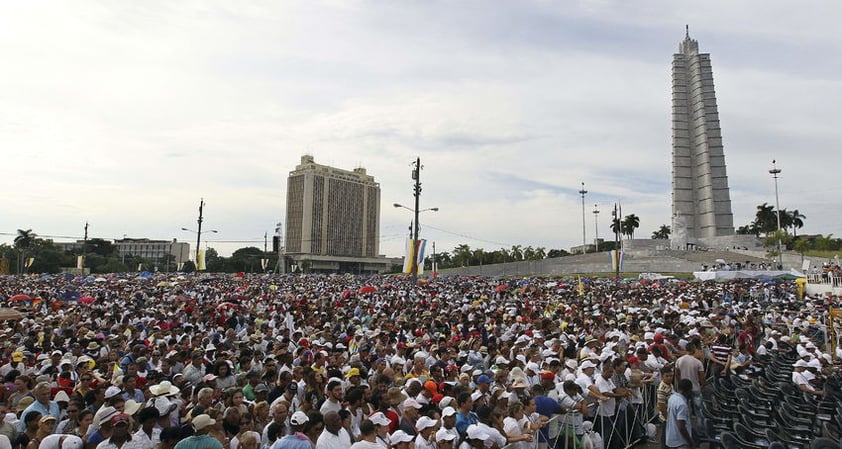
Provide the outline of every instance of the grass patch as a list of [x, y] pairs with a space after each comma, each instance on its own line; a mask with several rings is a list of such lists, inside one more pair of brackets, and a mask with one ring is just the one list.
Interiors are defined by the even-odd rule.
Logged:
[[809, 250], [804, 253], [804, 257], [816, 257], [821, 258], [832, 259], [837, 256], [842, 257], [842, 250]]

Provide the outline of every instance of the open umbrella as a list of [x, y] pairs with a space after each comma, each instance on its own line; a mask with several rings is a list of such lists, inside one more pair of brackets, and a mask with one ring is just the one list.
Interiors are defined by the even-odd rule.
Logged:
[[362, 294], [368, 294], [376, 292], [378, 290], [373, 286], [368, 285], [370, 286], [364, 286], [359, 289], [359, 293]]
[[95, 300], [95, 298], [90, 296], [86, 296], [79, 299], [78, 302], [85, 304], [89, 304], [94, 302]]
[[16, 310], [11, 308], [7, 308], [3, 307], [4, 308], [0, 308], [0, 320], [16, 320], [23, 319], [24, 315], [20, 312]]
[[493, 290], [498, 293], [504, 291], [508, 288], [506, 285], [499, 285]]
[[66, 301], [76, 300], [80, 299], [81, 295], [78, 292], [70, 290], [71, 291], [66, 291], [61, 294], [61, 299], [65, 300]]
[[31, 300], [30, 296], [23, 294], [19, 294], [13, 296], [8, 299], [8, 301], [27, 301]]
[[218, 310], [228, 310], [230, 309], [239, 310], [240, 306], [237, 305], [230, 302], [222, 302], [224, 303], [220, 303], [217, 307]]

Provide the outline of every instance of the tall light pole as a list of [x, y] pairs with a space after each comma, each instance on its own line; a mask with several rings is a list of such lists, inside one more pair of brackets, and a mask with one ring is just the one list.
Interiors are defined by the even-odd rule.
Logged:
[[782, 171], [776, 167], [776, 160], [772, 160], [773, 167], [768, 171], [772, 176], [774, 180], [776, 203], [777, 232], [778, 242], [778, 264], [782, 266], [782, 252], [781, 229], [781, 222], [779, 201], [778, 186], [778, 176]]
[[598, 209], [598, 205], [594, 203], [594, 209], [593, 211], [595, 227], [595, 252], [599, 252], [598, 230], [598, 215], [600, 212]]
[[[393, 203], [393, 207], [398, 208], [403, 208], [413, 212], [414, 220], [410, 226], [410, 236], [414, 243], [414, 247], [417, 249], [419, 233], [418, 219], [420, 212], [431, 211], [437, 212], [440, 208], [436, 207], [423, 209], [418, 210], [419, 201], [416, 195], [415, 201], [416, 207], [413, 209], [398, 203]], [[413, 279], [413, 283], [417, 282], [418, 267], [417, 260], [417, 254], [413, 254], [413, 259], [411, 262], [410, 272]], [[420, 191], [420, 183], [416, 183], [417, 191]]]
[[208, 232], [215, 233], [219, 232], [216, 230], [212, 230], [202, 231], [203, 215], [203, 197], [200, 201], [198, 220], [197, 221], [198, 227], [196, 231], [186, 228], [182, 227], [182, 231], [195, 232], [197, 236], [197, 241], [195, 255], [195, 259], [196, 271], [199, 271], [199, 263], [200, 247], [201, 235]]
[[582, 224], [583, 237], [583, 241], [582, 252], [584, 255], [587, 251], [586, 238], [586, 221], [585, 216], [586, 218], [585, 207], [585, 196], [588, 192], [584, 187], [584, 182], [581, 183], [582, 189], [578, 192], [581, 196], [582, 200], [582, 219], [583, 225]]

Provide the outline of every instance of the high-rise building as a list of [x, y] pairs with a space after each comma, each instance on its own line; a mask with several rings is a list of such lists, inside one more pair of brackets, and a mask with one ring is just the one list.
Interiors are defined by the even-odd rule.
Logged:
[[705, 241], [709, 242], [721, 237], [734, 235], [733, 219], [724, 152], [710, 57], [708, 53], [699, 53], [698, 41], [690, 38], [688, 29], [685, 39], [679, 44], [678, 53], [673, 55], [672, 71], [672, 197], [673, 237], [684, 244]]
[[[285, 244], [284, 253], [296, 262], [307, 263], [311, 271], [371, 272], [389, 270], [387, 265], [375, 267], [379, 249], [380, 185], [362, 167], [350, 171], [315, 163], [313, 156], [305, 155], [288, 177]], [[384, 265], [386, 259], [379, 258]]]

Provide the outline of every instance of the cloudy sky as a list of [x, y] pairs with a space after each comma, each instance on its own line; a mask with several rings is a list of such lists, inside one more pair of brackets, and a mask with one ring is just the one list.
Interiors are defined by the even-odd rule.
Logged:
[[461, 243], [491, 249], [518, 244], [564, 249], [582, 242], [580, 183], [585, 181], [588, 240], [594, 236], [593, 206], [599, 205], [599, 236], [607, 236], [611, 206], [617, 201], [640, 218], [640, 237], [670, 222], [670, 63], [687, 23], [702, 52], [711, 52], [736, 226], [750, 222], [757, 204], [774, 201], [774, 186], [767, 172], [775, 158], [783, 172], [779, 183], [781, 208], [798, 209], [807, 217], [803, 232], [842, 235], [842, 201], [838, 199], [842, 110], [842, 47], [838, 22], [842, 6], [829, 2], [747, 1], [743, 2], [607, 1], [238, 1], [46, 2], [23, 0], [0, 3], [0, 144], [5, 191], [0, 206], [0, 242], [12, 240], [15, 230], [30, 228], [39, 235], [81, 237], [86, 220], [92, 237], [196, 238], [179, 228], [195, 227], [200, 197], [205, 199], [205, 227], [220, 230], [207, 238], [223, 254], [245, 245], [263, 246], [263, 235], [285, 216], [286, 177], [306, 152], [322, 163], [348, 169], [363, 165], [382, 187], [381, 253], [400, 256], [411, 213], [390, 207], [393, 202], [412, 204], [410, 164], [417, 155], [424, 165], [422, 207], [440, 207], [422, 216], [422, 235], [446, 251]]

